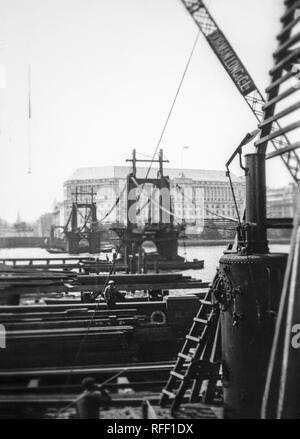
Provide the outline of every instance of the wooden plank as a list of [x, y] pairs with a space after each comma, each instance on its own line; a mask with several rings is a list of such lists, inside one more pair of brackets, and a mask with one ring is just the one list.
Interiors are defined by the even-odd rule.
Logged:
[[0, 313], [0, 318], [2, 322], [19, 322], [26, 319], [32, 321], [41, 320], [45, 321], [52, 320], [56, 320], [63, 319], [61, 320], [76, 319], [81, 319], [84, 317], [90, 317], [94, 316], [98, 318], [103, 317], [107, 317], [113, 314], [118, 317], [133, 316], [137, 314], [137, 309], [119, 310], [114, 310], [113, 312], [110, 310], [91, 310], [78, 309], [74, 310], [68, 310], [60, 312], [23, 313]]
[[[42, 405], [48, 405], [63, 406], [67, 403], [74, 401], [78, 395], [76, 394], [62, 395], [60, 396], [48, 394], [42, 395], [39, 394], [35, 395], [34, 394], [28, 395], [13, 395], [8, 394], [4, 395], [0, 395], [0, 404], [5, 406], [13, 404], [26, 404], [31, 405], [35, 404]], [[132, 405], [136, 404], [140, 405], [146, 396], [150, 401], [155, 402], [159, 401], [160, 394], [158, 393], [149, 395], [149, 393], [145, 395], [145, 393], [136, 393], [133, 395], [112, 395], [112, 405]]]
[[0, 378], [4, 379], [11, 378], [41, 377], [69, 376], [71, 370], [72, 370], [72, 375], [87, 375], [110, 374], [115, 374], [125, 369], [126, 369], [127, 373], [143, 373], [161, 371], [170, 371], [174, 368], [175, 362], [171, 361], [172, 362], [165, 362], [130, 364], [108, 365], [104, 367], [89, 367], [75, 366], [74, 368], [62, 367], [35, 369], [35, 368], [19, 370], [15, 369], [3, 370], [0, 369]]
[[153, 407], [148, 399], [145, 399], [143, 402], [143, 418], [146, 419], [157, 419], [157, 415]]
[[[86, 334], [86, 328], [66, 328], [62, 329], [29, 330], [25, 330], [7, 331], [6, 334], [7, 339], [9, 340], [14, 338], [23, 339], [27, 337], [34, 338], [41, 336], [53, 337], [59, 335], [61, 335], [65, 337], [69, 335], [79, 335], [83, 333]], [[125, 332], [130, 332], [135, 329], [131, 326], [112, 326], [108, 327], [90, 327], [90, 333], [102, 334], [119, 333], [123, 334]]]
[[30, 389], [39, 387], [39, 384], [40, 380], [38, 379], [31, 379], [28, 384], [27, 388], [31, 388]]
[[[111, 312], [109, 309], [108, 311], [105, 303], [89, 303], [83, 304], [81, 301], [79, 304], [45, 305], [14, 305], [0, 306], [0, 317], [2, 313], [24, 313], [29, 312], [36, 313], [41, 312], [66, 311], [71, 312], [71, 310], [85, 309], [92, 310], [96, 309], [100, 311], [107, 312]], [[127, 308], [124, 303], [120, 303], [114, 311], [115, 312], [130, 311], [132, 312], [137, 311], [137, 307], [131, 305], [139, 305], [131, 302]], [[155, 301], [150, 303], [156, 303]], [[123, 304], [125, 306], [123, 309]]]
[[[93, 327], [106, 327], [111, 325], [111, 319], [109, 318], [103, 319], [95, 318], [93, 319], [86, 319], [61, 321], [53, 320], [55, 321], [22, 322], [6, 323], [5, 326], [7, 331], [28, 330], [35, 330], [42, 329], [40, 330], [51, 329], [58, 329], [65, 328], [69, 329]], [[121, 318], [114, 318], [114, 326], [118, 326], [121, 328], [126, 325], [136, 325], [138, 321], [138, 317], [125, 317]]]

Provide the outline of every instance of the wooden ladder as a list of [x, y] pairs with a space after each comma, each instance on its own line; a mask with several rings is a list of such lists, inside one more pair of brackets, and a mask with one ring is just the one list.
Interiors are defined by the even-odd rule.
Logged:
[[189, 402], [196, 402], [200, 400], [200, 394], [203, 381], [209, 380], [202, 401], [208, 403], [212, 401], [215, 391], [217, 382], [220, 377], [221, 339], [220, 324], [220, 314], [219, 305], [212, 303], [212, 290], [210, 289], [201, 303], [198, 313], [194, 319], [181, 351], [178, 356], [174, 369], [170, 373], [169, 379], [162, 393], [160, 403], [162, 407], [172, 401], [171, 409], [173, 413], [178, 408], [190, 387], [190, 393]]

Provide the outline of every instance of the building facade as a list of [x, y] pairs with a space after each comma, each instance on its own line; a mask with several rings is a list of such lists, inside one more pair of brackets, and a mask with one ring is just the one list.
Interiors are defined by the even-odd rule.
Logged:
[[[174, 223], [184, 220], [187, 226], [187, 233], [202, 233], [205, 221], [217, 219], [221, 217], [238, 218], [228, 179], [225, 171], [166, 168], [163, 174], [170, 177], [172, 211], [174, 212]], [[127, 219], [126, 209], [127, 205], [126, 178], [131, 171], [130, 167], [125, 166], [82, 168], [76, 170], [64, 184], [64, 199], [62, 204], [56, 211], [56, 220], [67, 222], [72, 204], [75, 200], [76, 189], [78, 202], [88, 202], [92, 199], [90, 194], [92, 190], [97, 204], [97, 218], [103, 223], [118, 223], [125, 224]], [[138, 211], [140, 210], [138, 221], [142, 223], [147, 221], [150, 213], [153, 223], [157, 220], [159, 214], [158, 201], [159, 194], [149, 185], [145, 185], [139, 199]], [[239, 211], [243, 208], [245, 188], [244, 179], [232, 175], [233, 186]], [[137, 178], [145, 177], [148, 168], [137, 168]], [[149, 174], [149, 178], [157, 178], [157, 169], [153, 168]], [[119, 203], [115, 203], [119, 197]], [[148, 204], [146, 199], [151, 200]]]
[[34, 225], [35, 233], [36, 236], [43, 237], [49, 237], [52, 224], [53, 224], [53, 213], [46, 213], [42, 215], [38, 218], [38, 219]]
[[291, 183], [287, 186], [279, 188], [267, 188], [267, 216], [270, 218], [292, 218], [294, 215], [296, 204], [297, 185]]

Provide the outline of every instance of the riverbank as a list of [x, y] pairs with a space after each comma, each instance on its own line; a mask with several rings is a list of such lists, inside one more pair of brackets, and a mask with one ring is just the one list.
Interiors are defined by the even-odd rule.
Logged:
[[[179, 239], [178, 243], [180, 247], [185, 247], [212, 246], [226, 246], [234, 240], [228, 239], [209, 240], [195, 239], [190, 239], [186, 238], [188, 239]], [[268, 240], [269, 244], [282, 245], [287, 245], [291, 242], [289, 238], [285, 238], [275, 239], [273, 238]]]

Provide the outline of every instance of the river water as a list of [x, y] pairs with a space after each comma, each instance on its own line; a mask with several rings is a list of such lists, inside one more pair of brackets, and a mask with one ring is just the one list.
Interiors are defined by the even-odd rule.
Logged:
[[[192, 276], [202, 280], [211, 282], [213, 280], [219, 260], [223, 253], [226, 249], [226, 246], [222, 245], [220, 246], [203, 246], [187, 247], [185, 250], [183, 247], [179, 247], [179, 254], [185, 257], [189, 260], [196, 258], [204, 261], [204, 269], [200, 270], [186, 270], [184, 273]], [[289, 253], [289, 245], [270, 245], [270, 251], [273, 253]]]
[[[189, 260], [196, 258], [204, 261], [204, 269], [198, 270], [185, 270], [183, 274], [189, 275], [195, 278], [210, 282], [212, 281], [215, 274], [219, 259], [222, 255], [226, 247], [223, 245], [219, 246], [203, 246], [183, 247], [179, 247], [179, 254]], [[71, 255], [65, 254], [49, 254], [45, 249], [37, 248], [14, 248], [12, 249], [0, 249], [0, 258], [35, 258], [50, 257], [57, 258]], [[283, 252], [288, 253], [289, 249], [288, 245], [270, 245], [270, 252], [279, 253]], [[94, 256], [96, 255], [82, 254], [79, 256]], [[105, 254], [101, 254], [101, 258], [105, 259]]]

